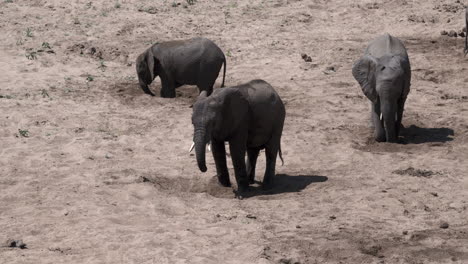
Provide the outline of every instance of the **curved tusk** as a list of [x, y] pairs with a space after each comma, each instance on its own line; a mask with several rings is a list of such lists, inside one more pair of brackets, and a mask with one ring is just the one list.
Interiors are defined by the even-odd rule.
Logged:
[[208, 151], [212, 152], [211, 151], [211, 145], [209, 142], [207, 145]]
[[382, 112], [380, 115], [380, 119], [382, 122], [383, 117]]
[[189, 153], [192, 152], [193, 148], [194, 150], [195, 143], [193, 142], [190, 148]]

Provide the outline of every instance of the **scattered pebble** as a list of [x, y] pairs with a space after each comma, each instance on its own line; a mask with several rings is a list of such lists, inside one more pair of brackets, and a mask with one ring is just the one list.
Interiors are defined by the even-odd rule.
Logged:
[[457, 37], [457, 32], [455, 30], [451, 30], [448, 32], [448, 36], [451, 37]]
[[441, 223], [439, 227], [443, 229], [447, 229], [449, 226], [450, 225], [446, 222], [442, 222], [444, 223]]
[[429, 193], [435, 197], [438, 197], [438, 193], [434, 192], [431, 192]]
[[312, 61], [311, 57], [304, 53], [301, 54], [302, 59], [306, 62], [312, 62]]
[[439, 33], [442, 35], [448, 35], [448, 32], [445, 30], [443, 30]]
[[335, 220], [336, 218], [336, 216], [333, 216], [333, 215], [328, 218], [331, 220]]
[[6, 243], [7, 247], [15, 248], [26, 249], [27, 247], [25, 243], [21, 240], [8, 239]]
[[402, 232], [403, 235], [407, 235], [408, 234], [408, 230], [407, 232], [406, 230]]
[[257, 217], [251, 214], [247, 214], [246, 217], [250, 219], [257, 219]]
[[296, 228], [299, 229], [302, 227], [300, 225], [296, 225]]

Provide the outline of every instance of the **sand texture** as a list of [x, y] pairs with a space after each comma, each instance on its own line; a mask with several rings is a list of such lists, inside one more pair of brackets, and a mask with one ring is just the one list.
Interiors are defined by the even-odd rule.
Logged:
[[[181, 1], [119, 0], [115, 1], [45, 0], [0, 0], [0, 263], [259, 263], [468, 263], [468, 57], [463, 57], [463, 39], [441, 35], [441, 31], [463, 30], [466, 1], [366, 0], [349, 1], [327, 0], [248, 0], [226, 1], [216, 0]], [[135, 68], [135, 58], [153, 43], [202, 35], [216, 42], [227, 56], [226, 86], [235, 85], [260, 77], [270, 83], [282, 97], [287, 111], [282, 140], [284, 167], [278, 162], [275, 188], [265, 193], [254, 185], [252, 197], [240, 200], [234, 198], [233, 189], [220, 187], [215, 178], [215, 166], [211, 155], [207, 155], [208, 172], [200, 173], [194, 155], [187, 153], [192, 141], [191, 107], [198, 93], [195, 86], [182, 86], [174, 99], [148, 96], [139, 88]], [[360, 57], [369, 41], [386, 32], [401, 39], [407, 47], [412, 67], [412, 83], [404, 114], [400, 144], [375, 143], [369, 126], [369, 103], [351, 74], [352, 63]], [[262, 179], [266, 159], [262, 152], [257, 165], [258, 181]], [[160, 83], [159, 78], [150, 87], [159, 96]], [[232, 183], [235, 177], [229, 162]], [[219, 77], [215, 89], [222, 83]]]

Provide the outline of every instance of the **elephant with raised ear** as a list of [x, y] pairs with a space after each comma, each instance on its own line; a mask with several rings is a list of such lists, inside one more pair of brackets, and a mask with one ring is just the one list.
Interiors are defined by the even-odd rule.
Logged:
[[352, 73], [354, 77], [360, 85], [364, 94], [371, 102], [371, 119], [375, 130], [374, 135], [377, 142], [397, 142], [403, 115], [404, 107], [407, 96], [410, 90], [411, 74], [410, 64], [406, 49], [400, 40], [388, 34], [385, 34], [373, 40], [368, 46], [363, 56], [355, 62], [352, 69]]
[[214, 84], [219, 74], [221, 67], [224, 65], [223, 79], [221, 87], [224, 87], [224, 83], [226, 71], [226, 60], [223, 52], [215, 43], [208, 39], [199, 37], [193, 39], [172, 41], [158, 43], [153, 45], [137, 57], [136, 64], [136, 69], [140, 86], [145, 93], [155, 96], [148, 87], [157, 76], [161, 78], [161, 87], [160, 93], [161, 97], [170, 98], [174, 98], [176, 95], [175, 89], [183, 85], [196, 85], [200, 91], [206, 91], [208, 95], [212, 93]]
[[[228, 141], [238, 189], [237, 194], [239, 198], [248, 188], [249, 184], [254, 183], [257, 157], [261, 149], [265, 149], [266, 161], [266, 168], [263, 180], [263, 187], [268, 188], [272, 186], [275, 173], [275, 166], [278, 153], [282, 161], [280, 144], [285, 116], [285, 109], [282, 101], [272, 86], [262, 80], [254, 80], [245, 84], [216, 90], [209, 97], [205, 91], [200, 94], [193, 106], [192, 123], [194, 127], [194, 145], [190, 148], [190, 152], [195, 147], [198, 166], [202, 172], [206, 172], [205, 151], [207, 143], [211, 142], [211, 149], [216, 166], [217, 176], [220, 184], [226, 187], [231, 186], [226, 161], [225, 141]], [[247, 152], [247, 161], [244, 159]]]

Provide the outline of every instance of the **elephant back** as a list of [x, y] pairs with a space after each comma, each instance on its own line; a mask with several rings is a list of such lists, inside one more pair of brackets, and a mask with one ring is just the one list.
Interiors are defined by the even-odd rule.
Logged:
[[405, 47], [401, 40], [388, 34], [384, 34], [371, 41], [364, 53], [378, 59], [384, 56], [393, 55], [398, 55], [403, 57], [408, 58], [407, 52]]

